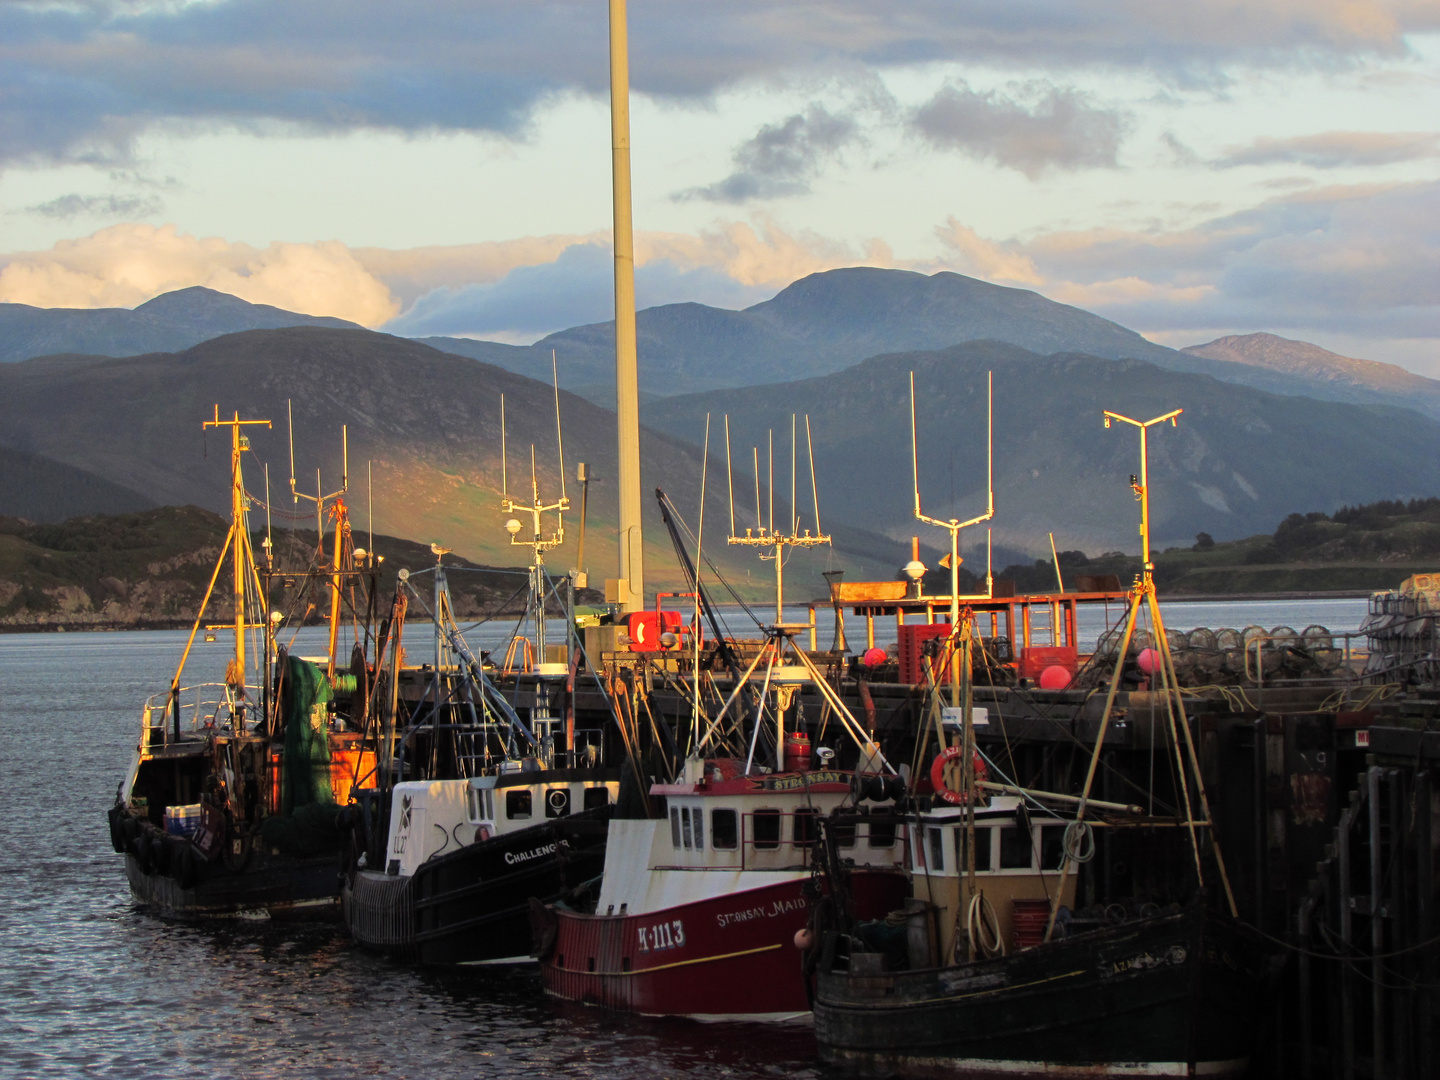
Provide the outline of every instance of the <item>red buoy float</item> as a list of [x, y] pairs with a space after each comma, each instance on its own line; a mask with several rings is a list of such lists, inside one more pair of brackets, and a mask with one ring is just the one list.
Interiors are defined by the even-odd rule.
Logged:
[[[962, 751], [958, 746], [949, 746], [936, 756], [930, 772], [930, 779], [936, 796], [945, 802], [954, 805], [959, 805], [967, 803], [970, 795], [967, 791], [956, 791], [947, 786], [944, 775], [945, 767], [960, 758]], [[988, 770], [978, 751], [973, 753], [972, 758], [975, 779], [978, 783], [988, 778]]]

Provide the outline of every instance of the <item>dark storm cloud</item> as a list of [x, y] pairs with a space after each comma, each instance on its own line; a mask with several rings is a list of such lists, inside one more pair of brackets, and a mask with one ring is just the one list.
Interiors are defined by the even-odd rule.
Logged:
[[[561, 93], [605, 94], [608, 79], [606, 8], [599, 0], [385, 0], [232, 0], [188, 5], [94, 2], [86, 4], [0, 3], [0, 162], [32, 159], [113, 162], [124, 160], [137, 132], [160, 121], [244, 125], [280, 121], [324, 129], [470, 130], [520, 134], [535, 105]], [[1358, 56], [1402, 54], [1405, 34], [1440, 26], [1435, 4], [1395, 5], [1384, 0], [1274, 0], [1237, 6], [1225, 0], [1159, 6], [1150, 0], [917, 0], [898, 6], [851, 0], [638, 0], [630, 6], [633, 84], [639, 92], [672, 99], [699, 99], [738, 82], [835, 67], [967, 60], [1018, 67], [1099, 65], [1155, 70], [1176, 81], [1222, 82], [1227, 65], [1263, 64], [1268, 68], [1343, 63]]]

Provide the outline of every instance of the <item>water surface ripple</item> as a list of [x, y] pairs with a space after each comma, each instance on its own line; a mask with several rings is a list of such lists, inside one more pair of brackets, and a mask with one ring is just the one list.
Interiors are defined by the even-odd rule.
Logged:
[[[718, 1025], [628, 1017], [548, 1000], [530, 972], [432, 973], [395, 965], [353, 949], [339, 924], [227, 921], [170, 924], [132, 908], [119, 856], [111, 852], [104, 814], [127, 767], [144, 697], [166, 686], [184, 641], [181, 633], [0, 635], [0, 884], [0, 1077], [300, 1078], [368, 1076], [390, 1078], [507, 1077], [818, 1077], [809, 1028]], [[224, 666], [224, 643], [197, 647], [195, 678], [213, 678]]]

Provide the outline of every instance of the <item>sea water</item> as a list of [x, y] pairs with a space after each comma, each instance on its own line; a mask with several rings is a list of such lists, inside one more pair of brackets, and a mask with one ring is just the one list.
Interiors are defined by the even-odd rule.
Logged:
[[[339, 923], [227, 919], [194, 924], [165, 922], [132, 906], [120, 857], [111, 850], [105, 816], [134, 752], [144, 698], [167, 688], [185, 641], [182, 632], [0, 634], [0, 794], [5, 810], [0, 832], [0, 1076], [193, 1078], [410, 1077], [785, 1077], [795, 1080], [822, 1075], [808, 1027], [728, 1025], [626, 1016], [548, 999], [532, 969], [422, 972], [363, 953], [351, 945]], [[1166, 604], [1167, 622], [1175, 628], [1322, 623], [1334, 631], [1357, 626], [1365, 600]], [[221, 675], [230, 646], [222, 633], [215, 644], [196, 643], [185, 682], [215, 680]], [[511, 629], [487, 624], [470, 632], [473, 648], [495, 648]], [[324, 651], [322, 632], [312, 628], [291, 643], [298, 655]], [[428, 634], [407, 633], [412, 661], [427, 655]], [[817, 612], [823, 648], [834, 616]], [[745, 633], [743, 613], [731, 611], [730, 631]], [[1105, 627], [1082, 621], [1082, 635], [1098, 635]], [[805, 621], [800, 607], [786, 621]]]

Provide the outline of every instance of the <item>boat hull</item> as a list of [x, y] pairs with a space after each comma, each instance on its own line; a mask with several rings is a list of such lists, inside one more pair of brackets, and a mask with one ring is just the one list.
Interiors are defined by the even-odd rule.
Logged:
[[203, 864], [194, 883], [187, 887], [174, 876], [146, 871], [133, 853], [125, 853], [126, 872], [134, 902], [168, 918], [204, 918], [246, 914], [334, 916], [338, 897], [337, 855], [333, 852], [307, 858], [263, 855], [256, 852], [243, 868], [232, 870], [220, 863]]
[[1093, 1077], [1242, 1076], [1246, 1070], [1270, 954], [1261, 942], [1232, 921], [1196, 909], [1085, 933], [997, 959], [941, 969], [851, 974], [840, 935], [827, 935], [817, 977], [814, 1013], [821, 1059], [867, 1072], [985, 1077]]
[[530, 898], [553, 902], [603, 870], [609, 808], [558, 819], [499, 836], [426, 861], [410, 878], [366, 870], [357, 871], [343, 892], [345, 922], [357, 944], [401, 960], [437, 967], [478, 964], [534, 963], [531, 953]]
[[[564, 999], [649, 1015], [676, 1015], [702, 1019], [781, 1020], [802, 1017], [810, 1011], [802, 954], [794, 946], [795, 933], [807, 926], [809, 873], [787, 874], [774, 884], [703, 899], [640, 915], [589, 915], [557, 909], [538, 915], [537, 940], [542, 956], [542, 979], [547, 993]], [[907, 883], [901, 874], [855, 870], [850, 879], [854, 907], [862, 919], [879, 917], [902, 905]]]

